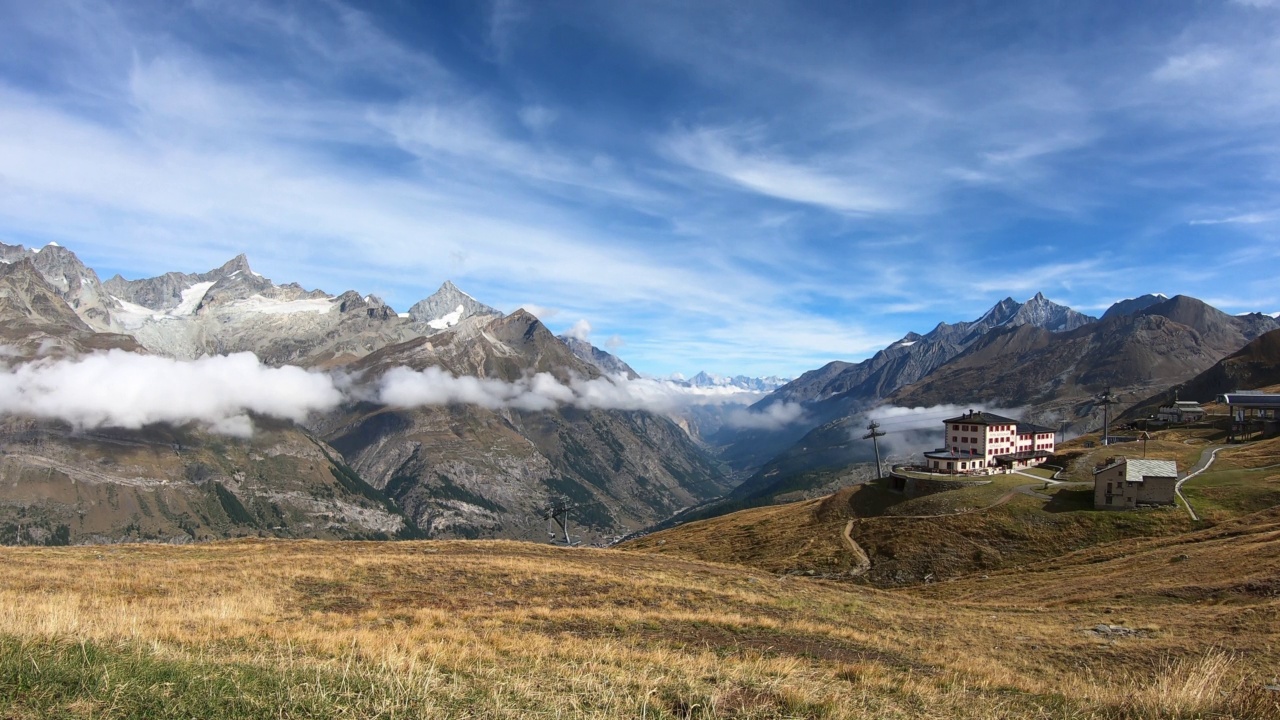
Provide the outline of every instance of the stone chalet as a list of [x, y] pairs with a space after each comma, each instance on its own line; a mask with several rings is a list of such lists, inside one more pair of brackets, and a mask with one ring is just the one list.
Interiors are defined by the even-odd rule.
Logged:
[[971, 474], [990, 474], [996, 467], [1005, 470], [1029, 467], [1041, 464], [1054, 453], [1057, 432], [1052, 429], [986, 412], [970, 411], [964, 415], [944, 420], [944, 447], [924, 453], [926, 466], [933, 472]]
[[1175, 461], [1164, 460], [1130, 459], [1123, 457], [1111, 457], [1094, 469], [1094, 504], [1096, 509], [1132, 509], [1139, 505], [1175, 503], [1177, 469]]
[[1176, 401], [1173, 405], [1160, 407], [1157, 414], [1157, 419], [1164, 422], [1180, 423], [1199, 422], [1205, 418], [1205, 410], [1195, 401]]

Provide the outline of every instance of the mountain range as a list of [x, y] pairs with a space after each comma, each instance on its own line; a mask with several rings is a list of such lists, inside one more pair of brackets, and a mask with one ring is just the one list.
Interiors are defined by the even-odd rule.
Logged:
[[[1071, 434], [1100, 424], [1097, 394], [1110, 387], [1123, 401], [1117, 413], [1177, 386], [1186, 394], [1271, 378], [1268, 362], [1280, 320], [1260, 313], [1230, 316], [1192, 297], [1149, 295], [1117, 303], [1096, 319], [1036, 294], [1023, 303], [1006, 297], [972, 322], [940, 323], [925, 334], [911, 333], [859, 363], [835, 361], [790, 380], [699, 373], [690, 379], [644, 379], [622, 359], [579, 338], [555, 335], [525, 310], [507, 316], [448, 283], [401, 314], [376, 297], [349, 291], [336, 295], [272, 281], [253, 271], [243, 254], [210, 271], [102, 281], [69, 250], [53, 244], [37, 250], [0, 244], [0, 357], [10, 388], [0, 412], [0, 542], [186, 541], [243, 535], [295, 537], [544, 537], [547, 506], [558, 497], [573, 505], [580, 537], [593, 542], [632, 532], [709, 501], [761, 502], [847, 476], [872, 457], [863, 437], [868, 419], [893, 408], [913, 408], [923, 423], [897, 426], [884, 441], [889, 455], [910, 452], [931, 430], [929, 408], [995, 407]], [[79, 379], [87, 358], [130, 368], [151, 357], [147, 372], [168, 372], [224, 356], [239, 358], [235, 375], [219, 379], [246, 407], [212, 418], [168, 412], [201, 388], [178, 388], [150, 414], [128, 413], [148, 386], [104, 387], [113, 375]], [[320, 386], [319, 393], [297, 390], [289, 382]]]
[[[477, 403], [462, 395], [399, 406], [376, 398], [378, 382], [392, 370], [419, 379], [439, 378], [454, 392], [474, 388], [507, 392], [533, 377], [563, 394], [571, 383], [602, 379], [601, 370], [581, 360], [533, 316], [521, 311], [507, 317], [447, 284], [404, 314], [395, 313], [378, 298], [349, 291], [336, 296], [290, 284], [277, 285], [253, 271], [243, 255], [205, 274], [171, 273], [139, 281], [113, 277], [104, 284], [67, 249], [52, 245], [37, 251], [0, 244], [0, 348], [13, 373], [102, 350], [185, 360], [248, 351], [268, 367], [300, 367], [353, 385], [346, 400], [300, 422], [252, 414], [253, 436], [230, 437], [200, 423], [148, 423], [132, 428], [84, 426], [84, 418], [36, 417], [10, 412], [0, 430], [4, 485], [0, 492], [0, 538], [27, 541], [60, 536], [71, 542], [140, 539], [175, 541], [250, 534], [317, 537], [546, 537], [542, 509], [557, 496], [577, 504], [580, 533], [587, 540], [628, 533], [729, 489], [719, 466], [671, 418], [618, 403], [570, 404], [526, 410], [504, 401]], [[431, 368], [439, 375], [414, 374]]]
[[975, 321], [940, 325], [926, 335], [911, 334], [861, 363], [833, 363], [806, 374], [755, 404], [759, 412], [776, 403], [793, 402], [805, 409], [801, 421], [779, 431], [750, 431], [727, 437], [720, 454], [740, 481], [731, 496], [760, 502], [805, 487], [806, 482], [825, 483], [831, 472], [873, 460], [872, 443], [863, 439], [873, 409], [912, 408], [928, 419], [930, 409], [938, 407], [934, 420], [895, 426], [882, 446], [905, 460], [934, 440], [936, 424], [946, 414], [972, 407], [997, 407], [1070, 435], [1101, 427], [1103, 410], [1096, 397], [1110, 388], [1120, 399], [1117, 414], [1157, 393], [1196, 376], [1247, 343], [1280, 326], [1278, 320], [1262, 313], [1230, 316], [1194, 298], [1150, 296], [1115, 303], [1099, 321], [1059, 306], [1038, 294], [1024, 304], [1004, 299]]

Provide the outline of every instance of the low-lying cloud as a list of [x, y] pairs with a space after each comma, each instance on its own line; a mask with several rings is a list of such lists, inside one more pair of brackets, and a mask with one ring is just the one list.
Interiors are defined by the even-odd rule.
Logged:
[[202, 423], [214, 432], [244, 437], [253, 433], [250, 413], [302, 422], [311, 412], [334, 408], [344, 400], [332, 377], [290, 366], [275, 368], [263, 365], [251, 352], [182, 361], [113, 350], [73, 359], [41, 360], [20, 365], [0, 374], [0, 412], [65, 421], [78, 428], [118, 427], [136, 429], [154, 423]]
[[[513, 382], [467, 376], [458, 377], [438, 367], [429, 367], [421, 371], [400, 367], [388, 371], [378, 382], [372, 398], [382, 404], [400, 407], [412, 407], [469, 404], [495, 410], [508, 408], [529, 411], [544, 411], [566, 406], [588, 409], [643, 411], [672, 415], [691, 405], [745, 404], [760, 397], [756, 394], [685, 387], [672, 382], [645, 378], [629, 379], [621, 375], [590, 378], [575, 377], [564, 383], [545, 371]], [[798, 406], [788, 403], [765, 412], [731, 411], [729, 423], [741, 427], [777, 427], [797, 419], [800, 415]]]
[[294, 366], [272, 367], [264, 365], [250, 352], [183, 361], [113, 350], [72, 359], [39, 359], [0, 371], [0, 413], [61, 420], [78, 428], [119, 427], [135, 429], [154, 423], [199, 423], [214, 432], [244, 437], [253, 434], [252, 414], [304, 422], [311, 413], [330, 410], [347, 401], [361, 400], [406, 408], [471, 404], [491, 410], [548, 411], [563, 407], [606, 410], [641, 411], [673, 416], [692, 406], [723, 406], [727, 426], [771, 430], [796, 421], [804, 414], [799, 405], [783, 402], [757, 412], [746, 407], [761, 395], [728, 388], [693, 388], [664, 380], [610, 376], [561, 380], [549, 373], [539, 373], [514, 381], [455, 375], [437, 366], [418, 370], [397, 366], [369, 383], [350, 376], [312, 372]]
[[[881, 406], [866, 412], [866, 420], [878, 422], [885, 435], [880, 441], [882, 450], [889, 454], [904, 456], [918, 454], [944, 445], [942, 427], [943, 420], [965, 414], [971, 410], [988, 412], [1017, 420], [1021, 418], [1023, 411], [1017, 408], [1011, 409], [985, 406], [980, 404], [964, 405], [945, 404], [929, 407], [915, 407]], [[856, 433], [860, 438], [862, 433], [860, 426]]]
[[733, 428], [742, 429], [776, 430], [800, 420], [804, 414], [804, 409], [800, 404], [792, 402], [772, 403], [762, 410], [753, 410], [749, 408], [734, 409], [725, 415], [725, 424]]

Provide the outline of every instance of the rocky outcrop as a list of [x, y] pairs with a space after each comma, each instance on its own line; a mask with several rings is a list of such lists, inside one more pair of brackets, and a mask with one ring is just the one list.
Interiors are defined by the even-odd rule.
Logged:
[[557, 336], [573, 353], [578, 358], [594, 366], [606, 375], [621, 375], [629, 379], [636, 379], [640, 377], [630, 366], [619, 358], [593, 345], [587, 341], [566, 335]]

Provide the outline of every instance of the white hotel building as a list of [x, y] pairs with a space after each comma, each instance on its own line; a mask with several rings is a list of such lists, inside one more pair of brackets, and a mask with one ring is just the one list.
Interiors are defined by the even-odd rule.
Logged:
[[1015, 469], [1039, 465], [1054, 453], [1057, 433], [1052, 429], [984, 412], [970, 411], [964, 415], [944, 420], [944, 447], [925, 453], [926, 466], [933, 472], [990, 474], [993, 468]]

